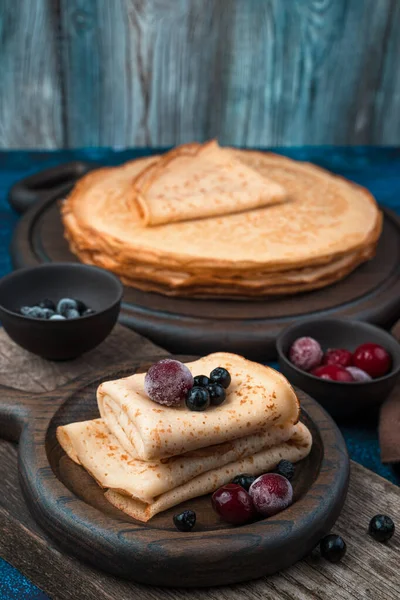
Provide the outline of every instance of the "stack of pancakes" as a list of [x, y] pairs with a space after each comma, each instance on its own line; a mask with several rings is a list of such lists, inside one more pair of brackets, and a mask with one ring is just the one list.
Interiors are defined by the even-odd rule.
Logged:
[[373, 197], [366, 189], [308, 163], [302, 163], [274, 154], [220, 147], [214, 142], [181, 146], [166, 154], [131, 161], [119, 167], [98, 169], [82, 178], [63, 204], [62, 213], [66, 236], [72, 250], [83, 262], [100, 266], [114, 272], [129, 286], [172, 296], [203, 297], [261, 297], [271, 295], [296, 293], [324, 287], [342, 279], [359, 265], [374, 256], [382, 225], [382, 216]]
[[241, 473], [259, 475], [275, 468], [282, 458], [296, 463], [310, 453], [312, 442], [311, 434], [305, 425], [299, 422], [300, 407], [294, 391], [283, 375], [269, 368], [229, 353], [214, 353], [186, 365], [194, 376], [209, 372], [218, 366], [228, 369], [232, 378], [225, 402], [202, 412], [192, 412], [183, 405], [170, 407], [158, 404], [149, 399], [144, 390], [145, 374], [136, 374], [126, 378], [103, 383], [98, 389], [97, 396], [100, 418], [89, 421], [73, 423], [58, 427], [57, 438], [67, 454], [75, 462], [83, 466], [105, 491], [105, 497], [112, 504], [132, 517], [145, 522], [157, 514], [190, 499], [213, 492]]

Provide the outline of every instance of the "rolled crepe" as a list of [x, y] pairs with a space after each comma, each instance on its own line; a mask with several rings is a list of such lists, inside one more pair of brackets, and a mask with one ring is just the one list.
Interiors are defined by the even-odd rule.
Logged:
[[147, 168], [135, 178], [133, 185], [136, 192], [134, 200], [143, 225], [150, 226], [240, 212], [283, 201], [286, 196], [284, 187], [262, 175], [239, 160], [231, 150], [221, 148], [215, 140], [203, 145], [192, 144], [180, 147], [166, 154]]
[[57, 428], [57, 439], [70, 458], [75, 462], [82, 465], [102, 487], [118, 491], [144, 503], [153, 503], [158, 496], [177, 488], [203, 473], [252, 455], [268, 447], [272, 447], [287, 441], [293, 436], [296, 425], [282, 425], [271, 428], [267, 431], [203, 449], [193, 451], [183, 455], [155, 462], [146, 462], [131, 458], [122, 447], [114, 435], [110, 432], [102, 419], [69, 424]]
[[213, 492], [221, 486], [229, 482], [239, 473], [247, 473], [253, 475], [259, 475], [274, 469], [280, 460], [285, 459], [295, 463], [307, 456], [311, 450], [312, 440], [310, 432], [301, 422], [295, 425], [295, 432], [290, 440], [273, 447], [266, 448], [251, 456], [237, 460], [222, 467], [210, 470], [175, 488], [159, 496], [151, 503], [147, 504], [110, 489], [104, 494], [108, 501], [120, 510], [140, 521], [146, 522], [157, 514], [190, 499]]
[[144, 373], [113, 381], [106, 382], [100, 385], [97, 392], [97, 397], [100, 414], [113, 434], [131, 457], [146, 461], [157, 460], [166, 457], [178, 455], [200, 448], [204, 448], [250, 435], [280, 424], [293, 425], [298, 421], [300, 408], [295, 392], [285, 377], [273, 369], [245, 359], [235, 354], [223, 353], [214, 353], [186, 365], [194, 376], [209, 373], [216, 367], [224, 367], [230, 372], [232, 379], [225, 402], [219, 406], [210, 407], [207, 411], [201, 412], [189, 411], [184, 404], [178, 407], [169, 407], [160, 405], [149, 399], [144, 390]]

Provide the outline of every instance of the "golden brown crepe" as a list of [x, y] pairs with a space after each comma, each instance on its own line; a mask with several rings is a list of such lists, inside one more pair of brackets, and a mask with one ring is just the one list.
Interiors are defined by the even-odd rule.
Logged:
[[262, 432], [221, 444], [200, 449], [178, 456], [158, 461], [147, 462], [132, 458], [121, 445], [102, 419], [74, 423], [57, 428], [58, 441], [70, 458], [83, 466], [102, 487], [118, 491], [145, 503], [152, 503], [157, 497], [186, 483], [201, 474], [255, 454], [268, 447], [273, 447], [288, 441], [298, 429], [293, 425], [284, 425], [272, 427]]
[[138, 374], [114, 381], [103, 382], [98, 388], [97, 395], [100, 414], [111, 432], [131, 457], [148, 461], [181, 454], [198, 449], [215, 445], [253, 434], [272, 426], [296, 424], [299, 417], [299, 404], [294, 391], [284, 376], [270, 368], [247, 360], [237, 355], [222, 352], [209, 355], [186, 365], [194, 376], [209, 373], [216, 367], [224, 367], [230, 372], [232, 380], [224, 403], [202, 412], [189, 411], [186, 406], [172, 407], [159, 405], [150, 400], [144, 390], [145, 374]]
[[[134, 161], [117, 168], [100, 169], [84, 177], [76, 186], [62, 208], [66, 234], [72, 250], [85, 262], [102, 266], [117, 273], [126, 283], [144, 290], [157, 291], [167, 295], [242, 297], [257, 297], [280, 293], [295, 293], [328, 285], [344, 277], [362, 262], [373, 257], [382, 226], [382, 216], [372, 196], [364, 189], [309, 164], [290, 160], [281, 156], [258, 152], [222, 149], [251, 169], [281, 185], [287, 193], [288, 202], [233, 214], [149, 227], [143, 226], [137, 206], [137, 195], [133, 182], [141, 177], [145, 181], [163, 160], [158, 156]], [[196, 145], [190, 145], [189, 153], [196, 153]]]
[[211, 493], [223, 485], [229, 482], [239, 473], [247, 473], [251, 475], [259, 475], [275, 468], [280, 460], [284, 459], [295, 463], [306, 457], [311, 450], [312, 440], [310, 432], [304, 424], [298, 423], [295, 427], [295, 431], [291, 439], [272, 447], [267, 447], [251, 456], [242, 458], [218, 468], [212, 469], [173, 489], [160, 495], [150, 503], [144, 503], [114, 490], [110, 489], [104, 494], [107, 500], [116, 507], [132, 517], [141, 521], [146, 522], [157, 514], [190, 499]]
[[220, 216], [232, 213], [240, 212], [281, 201], [285, 198], [285, 191], [282, 186], [270, 180], [236, 158], [234, 153], [220, 147], [215, 140], [203, 145], [194, 145], [184, 146], [165, 154], [161, 159], [139, 174], [133, 183], [137, 193], [135, 197], [139, 217], [145, 226], [151, 226], [189, 220]]

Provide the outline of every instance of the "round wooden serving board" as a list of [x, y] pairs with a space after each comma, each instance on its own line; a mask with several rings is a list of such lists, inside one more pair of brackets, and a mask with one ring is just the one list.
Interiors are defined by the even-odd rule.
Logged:
[[[300, 318], [314, 317], [341, 316], [368, 321], [386, 327], [391, 326], [400, 314], [400, 218], [387, 210], [385, 214], [384, 228], [375, 258], [357, 269], [344, 280], [324, 289], [297, 295], [258, 300], [196, 300], [171, 298], [126, 287], [120, 321], [171, 352], [203, 355], [217, 350], [237, 353], [254, 360], [269, 360], [275, 358], [275, 341], [281, 330]], [[16, 268], [56, 261], [76, 261], [64, 239], [58, 203], [70, 190], [74, 181], [93, 166], [82, 163], [72, 163], [40, 173], [17, 184], [10, 192], [10, 203], [20, 210], [28, 208], [17, 227], [11, 249], [13, 264]]]
[[[86, 472], [67, 457], [57, 442], [55, 434], [57, 425], [98, 417], [95, 392], [99, 383], [107, 379], [125, 376], [139, 370], [146, 370], [158, 357], [100, 374], [73, 381], [52, 392], [30, 394], [4, 387], [0, 388], [0, 434], [19, 442], [19, 464], [21, 484], [27, 504], [38, 523], [61, 547], [77, 557], [113, 574], [147, 584], [179, 587], [210, 586], [245, 581], [282, 570], [311, 552], [323, 535], [329, 532], [339, 515], [346, 497], [349, 474], [349, 461], [344, 441], [337, 427], [322, 407], [302, 392], [298, 391], [303, 410], [301, 419], [309, 428], [314, 439], [310, 455], [297, 465], [294, 481], [294, 503], [287, 509], [274, 517], [239, 527], [233, 527], [221, 522], [211, 508], [210, 496], [197, 498], [156, 516], [146, 524], [138, 522], [116, 509], [105, 500], [103, 491]], [[197, 511], [196, 529], [189, 533], [178, 532], [173, 525], [172, 515], [186, 507]]]

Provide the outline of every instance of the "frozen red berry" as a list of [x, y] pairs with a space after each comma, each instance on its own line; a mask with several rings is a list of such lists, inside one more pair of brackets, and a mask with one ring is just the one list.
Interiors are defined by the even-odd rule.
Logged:
[[361, 369], [358, 368], [358, 367], [350, 366], [345, 369], [352, 375], [354, 381], [361, 382], [371, 381], [372, 379], [370, 375]]
[[337, 365], [323, 365], [311, 371], [311, 374], [324, 379], [340, 382], [350, 382], [354, 381], [354, 380], [350, 372], [346, 369]]
[[310, 337], [301, 337], [294, 341], [289, 351], [289, 357], [292, 363], [299, 368], [308, 371], [316, 367], [321, 363], [323, 352], [319, 343], [314, 339]]
[[367, 373], [373, 378], [380, 377], [386, 374], [390, 370], [391, 364], [391, 358], [386, 349], [379, 345], [374, 343], [366, 343], [359, 346], [355, 351], [353, 355], [353, 364]]
[[225, 522], [236, 525], [240, 525], [248, 522], [255, 518], [257, 513], [254, 507], [253, 501], [249, 494], [241, 485], [231, 483], [223, 486], [214, 493], [212, 497], [212, 505], [214, 509]]
[[268, 517], [274, 515], [288, 507], [292, 503], [293, 495], [293, 489], [291, 484], [286, 478], [281, 475], [272, 473], [262, 475], [256, 479], [250, 487], [249, 492], [257, 511], [264, 516]]
[[345, 349], [329, 349], [324, 355], [322, 359], [322, 364], [325, 365], [331, 365], [331, 364], [340, 366], [344, 367], [348, 367], [352, 365], [353, 356], [351, 352]]
[[145, 377], [144, 386], [145, 392], [153, 401], [163, 405], [172, 406], [179, 405], [185, 398], [188, 392], [193, 386], [193, 377], [187, 366], [177, 360], [169, 359], [164, 359], [151, 366]]

